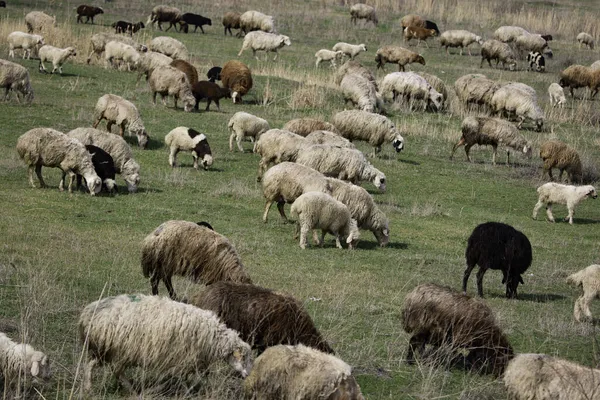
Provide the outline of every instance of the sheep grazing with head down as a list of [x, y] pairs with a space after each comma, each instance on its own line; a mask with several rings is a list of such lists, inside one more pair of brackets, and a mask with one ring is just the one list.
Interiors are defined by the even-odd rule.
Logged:
[[549, 47], [547, 42], [541, 35], [537, 34], [526, 34], [519, 36], [515, 39], [514, 44], [517, 50], [521, 52], [521, 54], [528, 52], [551, 53], [551, 49]]
[[576, 150], [570, 147], [566, 144], [562, 142], [554, 140], [543, 143], [540, 148], [540, 157], [543, 162], [543, 175], [548, 174], [551, 181], [555, 180], [552, 174], [552, 168], [558, 168], [560, 172], [559, 175], [559, 181], [562, 181], [563, 172], [567, 172], [569, 183], [579, 183], [582, 179], [582, 164], [579, 156]]
[[316, 60], [315, 67], [317, 69], [322, 61], [330, 61], [331, 67], [334, 68], [337, 66], [335, 61], [341, 61], [345, 54], [341, 51], [334, 51], [326, 49], [321, 49], [315, 53]]
[[270, 129], [269, 123], [266, 120], [245, 112], [236, 112], [228, 122], [228, 129], [231, 134], [230, 136], [229, 147], [230, 151], [233, 151], [233, 141], [236, 140], [238, 149], [242, 152], [244, 151], [241, 143], [244, 138], [247, 137], [254, 143], [253, 152], [256, 152], [256, 144], [261, 135]]
[[287, 161], [294, 162], [300, 149], [306, 145], [306, 141], [304, 137], [284, 130], [276, 129], [272, 129], [260, 135], [255, 147], [255, 152], [261, 156], [258, 169], [257, 181], [260, 181], [262, 176], [270, 164], [278, 164]]
[[18, 398], [23, 395], [27, 398], [33, 394], [29, 392], [31, 388], [45, 383], [50, 378], [52, 374], [49, 360], [47, 355], [40, 351], [35, 350], [31, 345], [23, 343], [16, 343], [9, 338], [5, 333], [0, 332], [0, 374], [3, 378], [4, 384], [4, 393], [10, 400], [14, 394]]
[[585, 32], [582, 32], [577, 35], [576, 40], [578, 41], [579, 45], [579, 49], [581, 49], [582, 45], [586, 46], [593, 51], [595, 42], [593, 36]]
[[404, 140], [396, 127], [392, 121], [386, 117], [381, 115], [359, 110], [349, 110], [336, 113], [333, 117], [332, 122], [342, 136], [351, 141], [356, 140], [366, 141], [374, 147], [373, 156], [381, 151], [381, 147], [384, 142], [390, 142], [397, 153], [404, 149]]
[[383, 110], [383, 101], [378, 94], [376, 86], [366, 78], [360, 75], [354, 74], [346, 74], [340, 82], [340, 87], [346, 104], [349, 103], [360, 110], [371, 113]]
[[458, 98], [463, 105], [467, 106], [470, 104], [474, 104], [488, 107], [494, 94], [500, 86], [498, 83], [480, 74], [468, 74], [463, 76], [462, 76], [455, 81], [454, 87]]
[[463, 56], [463, 49], [467, 48], [470, 57], [472, 55], [469, 46], [474, 43], [483, 44], [483, 39], [479, 36], [471, 32], [464, 30], [450, 30], [442, 33], [440, 37], [440, 47], [445, 47], [447, 55], [449, 54], [448, 47], [456, 48], [454, 47], [460, 47], [460, 55]]
[[377, 91], [377, 84], [375, 75], [369, 70], [357, 62], [352, 60], [348, 60], [342, 65], [338, 69], [335, 74], [334, 80], [337, 85], [340, 85], [343, 78], [347, 75], [352, 74], [359, 75], [367, 79], [374, 85]]
[[552, 83], [548, 88], [548, 91], [550, 103], [553, 107], [559, 106], [563, 108], [566, 103], [566, 99], [563, 88], [557, 83]]
[[354, 58], [362, 52], [366, 52], [367, 48], [365, 44], [360, 44], [356, 45], [343, 42], [338, 42], [333, 46], [332, 50], [336, 52], [341, 51], [351, 59], [349, 60], [354, 60]]
[[334, 146], [342, 147], [352, 149], [356, 148], [354, 144], [347, 139], [341, 136], [337, 133], [325, 130], [319, 130], [312, 132], [306, 136], [306, 144], [309, 145], [324, 144]]
[[275, 32], [274, 24], [274, 20], [272, 16], [266, 15], [260, 12], [251, 10], [252, 11], [247, 11], [242, 14], [239, 19], [240, 31], [246, 34], [252, 31], [261, 31], [269, 33]]
[[302, 345], [290, 346], [278, 345], [268, 349], [256, 359], [252, 371], [244, 383], [245, 398], [254, 400], [259, 399], [267, 400], [290, 399], [364, 400], [360, 388], [352, 374], [351, 367], [340, 359], [336, 357]]
[[148, 81], [149, 77], [154, 69], [160, 66], [166, 65], [170, 65], [173, 59], [161, 53], [150, 51], [140, 54], [140, 58], [135, 66], [138, 72], [137, 82], [142, 77], [140, 76], [145, 75]]
[[249, 373], [253, 358], [250, 346], [239, 337], [237, 333], [223, 324], [213, 312], [200, 309], [195, 306], [181, 303], [162, 297], [134, 294], [128, 295], [124, 294], [99, 300], [88, 304], [80, 314], [78, 326], [81, 340], [89, 359], [84, 368], [83, 381], [84, 392], [88, 393], [91, 389], [92, 368], [97, 364], [111, 364], [117, 366], [114, 372], [117, 380], [132, 392], [134, 386], [122, 375], [127, 367], [141, 367], [153, 376], [166, 376], [176, 378], [184, 377], [189, 374], [205, 371], [210, 365], [219, 361], [224, 361], [245, 378]]
[[147, 51], [147, 47], [136, 42], [131, 38], [121, 35], [105, 32], [100, 32], [102, 33], [97, 33], [92, 36], [90, 41], [91, 45], [91, 51], [87, 59], [87, 63], [90, 63], [93, 55], [95, 55], [97, 59], [100, 59], [105, 50], [106, 45], [108, 42], [115, 41], [129, 45], [133, 47], [138, 51], [143, 52]]
[[492, 69], [491, 60], [496, 60], [496, 69], [501, 61], [503, 70], [508, 65], [510, 70], [513, 71], [517, 68], [516, 58], [511, 47], [507, 44], [497, 40], [490, 39], [481, 44], [481, 54], [482, 58], [480, 64], [481, 69], [485, 60], [488, 62], [490, 68]]
[[153, 29], [156, 23], [161, 31], [162, 29], [162, 22], [169, 23], [169, 27], [165, 30], [168, 31], [171, 27], [175, 26], [175, 30], [177, 30], [177, 24], [181, 19], [182, 13], [178, 8], [170, 6], [164, 5], [156, 5], [152, 10], [151, 14], [148, 18], [147, 25], [151, 25]]
[[226, 237], [208, 228], [191, 222], [176, 220], [171, 220], [163, 223], [145, 238], [142, 245], [142, 253], [141, 262], [144, 276], [151, 279], [152, 295], [158, 295], [158, 283], [163, 280], [171, 298], [176, 299], [176, 294], [171, 281], [172, 276], [176, 275], [188, 277], [195, 282], [200, 282], [206, 285], [220, 281], [230, 281], [242, 283], [252, 283], [235, 248]]
[[231, 90], [231, 96], [234, 103], [242, 102], [242, 97], [254, 86], [250, 69], [243, 63], [236, 60], [229, 60], [223, 67], [221, 71], [221, 78], [223, 86]]
[[385, 46], [377, 50], [375, 61], [377, 62], [377, 69], [381, 68], [383, 70], [386, 63], [398, 64], [398, 71], [405, 71], [405, 65], [412, 63], [419, 63], [423, 65], [426, 65], [425, 59], [419, 54], [404, 48], [397, 46]]
[[566, 282], [582, 289], [584, 293], [576, 300], [574, 308], [574, 317], [576, 321], [581, 322], [583, 320], [587, 320], [593, 323], [593, 318], [590, 309], [591, 302], [595, 299], [600, 297], [600, 265], [594, 264], [583, 269], [568, 276]]
[[31, 55], [31, 51], [35, 49], [39, 45], [44, 45], [44, 41], [43, 36], [16, 31], [9, 34], [7, 38], [9, 45], [9, 57], [15, 58], [14, 49], [23, 49], [23, 60], [27, 55], [27, 59], [30, 59]]
[[39, 68], [40, 72], [47, 72], [43, 61], [51, 61], [53, 65], [52, 74], [58, 69], [59, 73], [62, 74], [62, 65], [69, 57], [77, 55], [75, 47], [68, 47], [63, 49], [55, 47], [48, 45], [44, 45], [39, 49], [38, 54], [40, 60], [39, 64]]
[[178, 59], [174, 59], [169, 65], [185, 73], [185, 74], [188, 79], [188, 81], [191, 86], [195, 85], [198, 81], [198, 73], [196, 68], [190, 63], [184, 60]]
[[[85, 147], [90, 154], [94, 169], [102, 182], [102, 189], [106, 189], [110, 193], [117, 190], [115, 179], [116, 170], [113, 159], [109, 153], [98, 147], [93, 145], [87, 145], [86, 143]], [[82, 176], [83, 175], [77, 174], [77, 188], [81, 187]]]
[[529, 32], [522, 27], [514, 26], [501, 26], [493, 33], [493, 38], [499, 41], [507, 43], [513, 42], [520, 36], [529, 34]]
[[0, 59], [0, 88], [4, 88], [5, 92], [2, 98], [6, 102], [9, 98], [10, 91], [14, 92], [18, 102], [20, 103], [22, 98], [29, 102], [33, 101], [34, 93], [31, 86], [29, 73], [27, 69], [19, 64]]
[[205, 135], [191, 128], [180, 126], [170, 131], [165, 137], [165, 144], [170, 147], [169, 164], [172, 168], [176, 166], [176, 160], [178, 152], [182, 151], [191, 151], [194, 162], [194, 168], [198, 170], [198, 161], [201, 160], [202, 165], [205, 170], [214, 163], [211, 150]]
[[423, 40], [428, 48], [427, 40], [428, 38], [437, 36], [436, 30], [412, 26], [408, 27], [404, 28], [403, 36], [405, 42], [410, 43], [410, 40], [417, 39], [417, 47]]
[[94, 112], [94, 122], [93, 127], [97, 128], [102, 119], [107, 119], [107, 131], [111, 133], [111, 129], [114, 124], [120, 126], [120, 134], [122, 138], [127, 131], [128, 135], [133, 135], [137, 136], [139, 147], [143, 149], [148, 146], [149, 138], [138, 110], [134, 104], [119, 96], [111, 94], [106, 94], [98, 99]]
[[422, 354], [427, 344], [448, 349], [453, 353], [463, 350], [468, 351], [465, 361], [466, 366], [474, 370], [501, 375], [509, 361], [513, 356], [513, 350], [506, 336], [498, 325], [491, 309], [483, 301], [458, 292], [450, 288], [431, 283], [419, 285], [411, 291], [405, 298], [402, 310], [402, 319], [403, 329], [411, 336], [408, 349], [407, 362], [413, 362], [415, 353]]
[[550, 182], [538, 187], [537, 191], [539, 196], [538, 201], [534, 208], [532, 217], [535, 219], [540, 208], [545, 205], [548, 219], [551, 222], [555, 222], [552, 212], [552, 204], [565, 204], [568, 210], [568, 214], [564, 220], [569, 222], [569, 224], [573, 225], [573, 216], [575, 207], [583, 200], [587, 198], [597, 199], [597, 194], [595, 189], [592, 185], [578, 186], [564, 185], [558, 183]]
[[568, 87], [573, 98], [574, 98], [574, 89], [585, 87], [589, 87], [592, 99], [600, 89], [600, 70], [594, 70], [590, 67], [579, 65], [571, 65], [560, 73], [560, 79], [559, 83], [562, 88]]
[[519, 121], [516, 127], [520, 128], [525, 120], [531, 120], [535, 125], [535, 130], [539, 132], [543, 126], [545, 118], [544, 113], [537, 103], [537, 97], [534, 89], [521, 83], [509, 83], [496, 90], [492, 97], [489, 106], [500, 116], [504, 114], [510, 116], [514, 115]]
[[323, 130], [332, 132], [336, 132], [336, 128], [330, 123], [318, 119], [310, 118], [299, 118], [288, 121], [281, 129], [292, 132], [304, 137], [315, 131]]
[[131, 67], [137, 65], [140, 60], [140, 54], [136, 51], [134, 47], [127, 44], [116, 41], [111, 41], [106, 44], [105, 49], [105, 59], [107, 63], [114, 67], [117, 67], [116, 60], [119, 60], [123, 62], [127, 65], [127, 70], [131, 72]]
[[115, 30], [115, 34], [122, 33], [127, 33], [131, 36], [140, 30], [145, 28], [145, 24], [141, 21], [136, 23], [120, 20], [111, 25]]
[[257, 51], [265, 51], [265, 55], [269, 52], [275, 52], [274, 61], [277, 59], [279, 49], [285, 46], [290, 46], [291, 42], [288, 36], [258, 31], [254, 31], [246, 34], [242, 47], [238, 54], [238, 58], [246, 49], [251, 49], [254, 57], [259, 60], [256, 54]]
[[439, 111], [442, 107], [444, 97], [432, 87], [425, 78], [413, 72], [395, 72], [385, 76], [380, 85], [380, 95], [385, 99], [396, 101], [399, 96], [409, 104], [411, 112], [414, 105], [414, 101], [423, 101], [423, 108], [429, 108], [435, 111]]
[[189, 53], [186, 46], [178, 40], [170, 37], [164, 36], [160, 36], [152, 39], [149, 45], [149, 50], [158, 52], [173, 58], [174, 59], [189, 60]]
[[217, 282], [210, 285], [203, 290], [191, 296], [188, 303], [202, 309], [212, 311], [231, 329], [237, 331], [242, 339], [258, 350], [259, 354], [265, 351], [267, 347], [283, 344], [291, 345], [302, 344], [319, 350], [331, 354], [335, 353], [316, 328], [309, 314], [300, 302], [291, 295], [253, 285], [229, 282]]
[[29, 33], [39, 32], [46, 31], [46, 32], [50, 30], [56, 26], [56, 17], [48, 15], [43, 12], [39, 11], [32, 11], [25, 15], [25, 22]]
[[222, 24], [224, 27], [224, 34], [225, 36], [229, 30], [230, 35], [233, 36], [231, 29], [240, 29], [236, 35], [238, 37], [241, 35], [240, 22], [241, 13], [230, 11], [225, 13], [222, 20]]
[[156, 104], [156, 95], [160, 94], [162, 98], [162, 102], [166, 107], [166, 98], [173, 95], [174, 107], [177, 108], [177, 103], [180, 98], [182, 100], [185, 112], [192, 112], [196, 104], [196, 100], [193, 94], [187, 77], [185, 73], [176, 68], [169, 66], [158, 66], [150, 75], [149, 80], [149, 84], [153, 97], [153, 103]]
[[374, 26], [377, 26], [378, 20], [375, 9], [374, 7], [362, 3], [358, 3], [350, 6], [351, 23], [356, 24], [360, 18], [366, 22], [372, 22]]
[[97, 15], [104, 14], [103, 8], [87, 5], [81, 5], [76, 8], [77, 18], [77, 23], [83, 22], [81, 18], [86, 17], [85, 23], [88, 23], [91, 19], [91, 23], [94, 24], [94, 17]]

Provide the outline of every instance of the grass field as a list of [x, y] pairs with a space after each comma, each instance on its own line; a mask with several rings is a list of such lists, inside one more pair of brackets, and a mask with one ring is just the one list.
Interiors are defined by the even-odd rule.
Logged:
[[[378, 28], [351, 25], [344, 2], [268, 0], [208, 2], [185, 0], [169, 2], [185, 11], [197, 12], [214, 19], [206, 34], [165, 33], [186, 43], [200, 74], [237, 56], [242, 40], [223, 35], [220, 20], [225, 10], [257, 9], [275, 16], [278, 31], [291, 37], [292, 45], [283, 49], [277, 62], [252, 59], [249, 51], [239, 58], [253, 69], [254, 86], [241, 106], [223, 100], [220, 111], [187, 113], [152, 103], [146, 82], [136, 83], [136, 74], [85, 64], [91, 33], [108, 30], [117, 19], [145, 20], [153, 4], [137, 0], [101, 3], [107, 13], [97, 17], [97, 25], [75, 25], [75, 1], [12, 1], [0, 13], [0, 55], [7, 56], [6, 35], [15, 30], [26, 30], [22, 16], [34, 9], [57, 15], [59, 27], [45, 42], [62, 47], [74, 42], [79, 56], [63, 66], [64, 76], [37, 73], [38, 60], [15, 60], [29, 69], [36, 98], [30, 106], [12, 101], [0, 105], [0, 323], [17, 324], [20, 337], [52, 356], [55, 377], [43, 392], [43, 398], [68, 399], [79, 393], [81, 347], [76, 324], [80, 309], [101, 296], [138, 292], [150, 293], [150, 283], [141, 275], [140, 260], [141, 240], [166, 219], [206, 220], [234, 243], [255, 283], [290, 293], [303, 301], [323, 334], [341, 358], [353, 366], [366, 399], [494, 399], [506, 397], [501, 380], [428, 364], [409, 366], [403, 363], [408, 337], [401, 328], [400, 312], [404, 296], [418, 283], [433, 282], [460, 288], [467, 237], [476, 225], [489, 220], [509, 223], [529, 236], [535, 257], [517, 301], [505, 299], [500, 273], [489, 271], [484, 281], [486, 298], [517, 352], [551, 353], [592, 367], [600, 364], [594, 325], [574, 323], [572, 313], [575, 290], [564, 283], [566, 275], [600, 260], [600, 219], [597, 201], [586, 200], [576, 209], [575, 224], [530, 219], [537, 198], [535, 188], [543, 183], [537, 149], [544, 140], [558, 138], [578, 149], [590, 176], [597, 177], [600, 152], [600, 100], [570, 100], [562, 111], [550, 108], [546, 89], [570, 63], [589, 65], [600, 57], [600, 51], [578, 50], [573, 36], [586, 28], [598, 38], [598, 1], [514, 2], [418, 1], [375, 1], [381, 19]], [[428, 63], [410, 67], [437, 75], [450, 86], [460, 75], [480, 71], [493, 79], [524, 82], [536, 89], [547, 119], [543, 132], [522, 131], [535, 144], [532, 160], [514, 156], [517, 165], [491, 165], [491, 148], [473, 148], [474, 164], [466, 163], [461, 149], [450, 162], [450, 149], [460, 136], [460, 124], [465, 113], [454, 104], [447, 113], [411, 113], [404, 107], [389, 108], [390, 117], [406, 137], [405, 150], [397, 156], [389, 144], [372, 163], [387, 175], [389, 189], [383, 194], [367, 183], [363, 184], [390, 219], [391, 239], [387, 248], [379, 248], [373, 235], [365, 231], [357, 251], [337, 250], [330, 237], [323, 248], [300, 249], [293, 237], [293, 225], [281, 223], [272, 209], [267, 225], [260, 221], [264, 204], [260, 184], [256, 184], [257, 155], [228, 151], [227, 121], [237, 111], [246, 111], [267, 119], [273, 129], [293, 118], [311, 116], [327, 119], [345, 107], [328, 67], [314, 68], [314, 52], [342, 41], [367, 44], [368, 49], [357, 60], [375, 71], [375, 49], [384, 44], [403, 44], [398, 19], [411, 11], [437, 21], [441, 30], [467, 28], [488, 38], [499, 25], [517, 23], [528, 29], [554, 34], [554, 58], [547, 61], [547, 74], [528, 73], [523, 60], [515, 72], [479, 68], [479, 56], [446, 55], [435, 42], [419, 49]], [[43, 169], [49, 189], [30, 189], [25, 168], [14, 149], [18, 137], [32, 127], [51, 127], [64, 132], [92, 123], [94, 104], [106, 92], [120, 95], [137, 104], [151, 139], [148, 151], [134, 148], [135, 158], [141, 165], [141, 189], [129, 196], [120, 177], [121, 192], [115, 197], [58, 192], [59, 170]], [[190, 154], [180, 153], [181, 168], [170, 169], [163, 138], [172, 128], [184, 125], [207, 134], [215, 161], [210, 171], [194, 171]], [[239, 381], [222, 365], [192, 394], [167, 394], [171, 398], [240, 399]], [[123, 398], [128, 394], [116, 388], [107, 371], [95, 375], [94, 398]], [[185, 279], [176, 280], [176, 290], [183, 295], [198, 289]], [[138, 40], [145, 41], [164, 33], [147, 28]], [[557, 205], [554, 216], [561, 220], [567, 210]], [[144, 398], [167, 397], [159, 391], [149, 391]], [[471, 278], [468, 292], [475, 294], [475, 276]], [[361, 142], [358, 147], [367, 153], [372, 150]]]

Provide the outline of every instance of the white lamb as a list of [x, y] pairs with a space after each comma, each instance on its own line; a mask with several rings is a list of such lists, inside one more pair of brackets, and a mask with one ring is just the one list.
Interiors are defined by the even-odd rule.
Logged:
[[240, 151], [244, 152], [242, 145], [242, 141], [245, 137], [249, 138], [253, 143], [253, 152], [256, 152], [256, 144], [261, 135], [270, 129], [269, 123], [266, 120], [245, 112], [236, 112], [231, 118], [228, 123], [228, 127], [230, 134], [229, 149], [233, 152], [233, 141], [236, 140], [237, 146]]
[[380, 84], [380, 95], [385, 99], [391, 99], [395, 101], [399, 95], [404, 98], [409, 104], [411, 111], [414, 105], [413, 100], [420, 100], [424, 101], [424, 108], [429, 107], [436, 111], [440, 111], [444, 99], [442, 95], [438, 92], [428, 83], [426, 79], [414, 72], [397, 72], [386, 75]]
[[105, 61], [115, 68], [115, 60], [122, 60], [127, 66], [127, 70], [131, 72], [131, 66], [134, 65], [135, 66], [140, 60], [140, 55], [133, 46], [123, 43], [116, 41], [111, 41], [106, 44], [105, 49]]
[[170, 131], [165, 137], [165, 144], [170, 147], [169, 164], [172, 168], [176, 166], [176, 161], [177, 153], [182, 150], [191, 152], [194, 160], [194, 168], [198, 170], [198, 160], [201, 159], [203, 167], [205, 170], [212, 165], [213, 161], [212, 155], [206, 136], [193, 129], [181, 126]]
[[590, 303], [596, 298], [600, 298], [600, 265], [594, 264], [568, 276], [566, 282], [582, 288], [583, 294], [576, 300], [574, 308], [574, 317], [578, 322], [582, 322], [582, 311], [585, 320], [593, 321], [592, 314], [590, 310]]
[[27, 55], [27, 59], [30, 59], [31, 55], [31, 51], [38, 45], [45, 45], [44, 40], [42, 36], [34, 34], [25, 33], [25, 32], [16, 31], [9, 34], [7, 38], [9, 45], [9, 57], [15, 58], [14, 49], [23, 49], [23, 60]]
[[107, 131], [110, 132], [114, 123], [120, 127], [120, 135], [123, 137], [125, 130], [129, 135], [133, 135], [137, 136], [138, 144], [141, 148], [146, 148], [149, 138], [138, 110], [136, 106], [132, 103], [119, 96], [111, 94], [107, 94], [99, 98], [94, 111], [94, 122], [93, 127], [96, 128], [102, 119], [107, 119]]
[[332, 69], [336, 67], [336, 61], [342, 61], [344, 54], [342, 51], [333, 51], [326, 49], [321, 49], [315, 53], [316, 61], [315, 67], [318, 67], [322, 61], [330, 61]]
[[181, 42], [173, 38], [164, 36], [159, 36], [161, 37], [156, 37], [150, 42], [149, 46], [149, 50], [162, 53], [163, 54], [171, 57], [174, 59], [189, 60], [189, 53], [185, 45]]
[[537, 191], [539, 198], [533, 210], [533, 219], [536, 219], [538, 211], [542, 206], [546, 206], [547, 215], [549, 222], [555, 222], [552, 212], [552, 204], [566, 204], [568, 211], [568, 216], [564, 219], [573, 225], [573, 215], [575, 207], [583, 200], [589, 197], [596, 200], [597, 194], [595, 189], [592, 185], [578, 186], [567, 185], [550, 182], [538, 187]]
[[563, 108], [566, 102], [566, 97], [563, 88], [557, 83], [553, 83], [549, 86], [548, 91], [550, 103], [553, 107], [559, 106]]
[[[321, 192], [308, 192], [298, 197], [291, 206], [291, 216], [297, 219], [294, 239], [297, 239], [299, 230], [300, 236], [300, 247], [305, 250], [307, 243], [307, 235], [309, 231], [313, 230], [313, 237], [315, 244], [322, 245], [324, 241], [324, 237], [326, 233], [330, 233], [335, 236], [337, 248], [342, 248], [340, 241], [340, 237], [344, 238], [350, 249], [355, 248], [360, 236], [356, 220], [352, 219], [348, 208], [342, 203], [336, 200], [328, 194]], [[316, 228], [321, 230], [321, 237], [319, 240]]]
[[460, 55], [463, 56], [463, 49], [467, 48], [470, 57], [472, 55], [469, 46], [473, 43], [483, 44], [483, 39], [479, 36], [471, 32], [464, 30], [451, 30], [443, 32], [440, 36], [440, 43], [441, 47], [445, 47], [447, 55], [449, 54], [448, 47], [460, 47]]
[[43, 45], [39, 50], [38, 54], [40, 59], [39, 68], [40, 72], [42, 71], [46, 72], [46, 69], [43, 63], [46, 61], [52, 62], [53, 66], [53, 69], [51, 73], [54, 73], [58, 69], [59, 73], [62, 74], [62, 65], [67, 59], [67, 58], [72, 56], [74, 57], [77, 55], [75, 47], [68, 47], [63, 49], [55, 47], [48, 45]]
[[27, 395], [28, 390], [31, 385], [43, 383], [51, 377], [51, 372], [50, 363], [46, 354], [35, 350], [32, 346], [23, 343], [19, 344], [15, 343], [3, 333], [0, 331], [0, 376], [4, 377], [5, 394], [8, 393], [9, 397], [13, 394], [18, 396], [23, 394]]
[[284, 46], [290, 46], [291, 42], [288, 36], [260, 31], [253, 31], [245, 35], [242, 47], [238, 54], [238, 58], [243, 52], [249, 48], [252, 50], [254, 57], [258, 60], [256, 53], [257, 51], [274, 52], [276, 53], [273, 60], [276, 60], [278, 56], [278, 50]]
[[352, 61], [356, 56], [362, 52], [366, 52], [368, 47], [364, 44], [355, 45], [343, 42], [338, 42], [333, 46], [332, 50], [337, 52], [338, 51], [342, 51], [345, 55], [349, 56]]

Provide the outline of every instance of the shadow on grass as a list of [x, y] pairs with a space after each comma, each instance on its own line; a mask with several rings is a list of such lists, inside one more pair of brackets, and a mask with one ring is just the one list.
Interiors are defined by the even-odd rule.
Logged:
[[402, 163], [416, 166], [420, 165], [420, 163], [412, 160], [401, 159], [397, 160]]
[[[379, 242], [375, 241], [366, 241], [360, 240], [357, 246], [357, 249], [368, 250], [372, 250], [380, 248]], [[404, 243], [396, 242], [389, 242], [383, 250], [387, 248], [396, 249], [406, 249], [408, 248], [408, 244]]]
[[[545, 303], [549, 302], [563, 300], [567, 297], [563, 295], [544, 293], [518, 293], [518, 298], [514, 301], [529, 301], [539, 303]], [[492, 294], [487, 294], [485, 297], [489, 298], [506, 299], [506, 295], [499, 293], [494, 293]]]

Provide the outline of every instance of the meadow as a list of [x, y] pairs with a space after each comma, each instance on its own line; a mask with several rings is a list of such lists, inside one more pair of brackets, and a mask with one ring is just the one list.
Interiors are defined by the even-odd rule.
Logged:
[[[140, 266], [141, 240], [162, 222], [173, 219], [208, 222], [233, 242], [255, 283], [292, 294], [305, 303], [318, 328], [343, 360], [352, 365], [366, 399], [496, 399], [506, 397], [501, 380], [429, 363], [407, 365], [404, 360], [409, 337], [402, 329], [400, 315], [404, 296], [419, 283], [433, 282], [461, 289], [466, 241], [474, 226], [487, 221], [504, 222], [525, 233], [533, 245], [533, 261], [516, 300], [506, 300], [500, 272], [489, 270], [484, 280], [485, 301], [494, 311], [516, 351], [547, 353], [597, 368], [600, 364], [596, 327], [573, 321], [573, 302], [578, 292], [564, 283], [567, 275], [600, 260], [600, 200], [585, 200], [576, 210], [574, 225], [561, 222], [567, 211], [562, 205], [554, 208], [557, 224], [546, 223], [543, 211], [535, 221], [530, 217], [542, 180], [538, 146], [548, 139], [561, 139], [579, 151], [591, 184], [598, 185], [600, 148], [600, 99], [569, 100], [564, 110], [550, 107], [546, 88], [570, 64], [589, 65], [600, 58], [600, 50], [578, 50], [574, 37], [582, 29], [600, 38], [600, 3], [593, 0], [522, 1], [380, 0], [368, 1], [378, 9], [380, 24], [351, 26], [347, 3], [336, 0], [169, 1], [165, 3], [212, 18], [213, 23], [202, 33], [161, 32], [148, 26], [136, 39], [146, 43], [154, 36], [169, 35], [185, 43], [200, 74], [231, 59], [240, 59], [252, 69], [254, 86], [241, 105], [224, 99], [220, 111], [186, 113], [153, 102], [145, 80], [136, 83], [137, 74], [105, 68], [101, 63], [86, 64], [91, 34], [112, 29], [109, 25], [118, 20], [145, 21], [156, 1], [122, 0], [96, 4], [105, 8], [94, 24], [76, 24], [76, 2], [69, 0], [9, 0], [7, 9], [0, 9], [0, 56], [8, 57], [7, 35], [14, 30], [26, 30], [23, 15], [35, 9], [57, 16], [58, 27], [46, 37], [46, 43], [62, 47], [74, 44], [79, 54], [63, 66], [63, 76], [38, 73], [38, 60], [13, 60], [29, 68], [35, 95], [32, 105], [0, 102], [0, 326], [17, 326], [13, 336], [47, 352], [53, 361], [54, 379], [38, 394], [40, 398], [70, 399], [79, 396], [82, 358], [77, 321], [81, 308], [100, 297], [124, 293], [150, 293], [150, 282], [143, 277]], [[472, 148], [473, 163], [466, 162], [462, 148], [449, 160], [451, 148], [459, 140], [461, 119], [476, 112], [462, 110], [454, 101], [444, 113], [409, 112], [406, 107], [388, 107], [388, 114], [405, 137], [405, 149], [397, 155], [389, 144], [371, 162], [388, 176], [387, 193], [379, 193], [371, 184], [363, 183], [390, 220], [390, 244], [380, 249], [372, 233], [364, 231], [357, 250], [338, 250], [329, 236], [324, 247], [302, 250], [293, 238], [293, 225], [282, 223], [274, 209], [266, 225], [261, 219], [264, 203], [260, 184], [256, 182], [258, 155], [229, 151], [227, 122], [236, 111], [245, 111], [267, 119], [274, 129], [291, 119], [308, 116], [328, 120], [345, 105], [328, 66], [314, 67], [314, 52], [342, 41], [367, 44], [368, 51], [356, 59], [375, 72], [375, 51], [384, 44], [403, 45], [399, 17], [414, 12], [437, 22], [441, 30], [468, 29], [488, 39], [498, 26], [515, 24], [536, 32], [553, 34], [554, 59], [547, 60], [547, 73], [528, 72], [522, 59], [517, 72], [479, 68], [478, 46], [474, 45], [473, 56], [446, 55], [435, 40], [418, 48], [428, 65], [410, 65], [411, 70], [433, 73], [451, 87], [457, 78], [467, 73], [484, 73], [491, 79], [523, 82], [535, 88], [547, 118], [542, 132], [522, 131], [534, 144], [533, 158], [511, 157], [516, 163], [507, 166], [501, 150], [498, 165], [491, 165], [491, 148]], [[43, 169], [49, 189], [30, 188], [26, 168], [14, 149], [18, 137], [34, 127], [50, 127], [64, 132], [92, 124], [94, 104], [105, 93], [119, 94], [137, 105], [151, 139], [148, 150], [137, 149], [134, 137], [127, 138], [142, 169], [139, 192], [129, 195], [119, 177], [120, 193], [115, 196], [59, 192], [60, 170]], [[221, 17], [226, 11], [255, 9], [274, 16], [278, 31], [290, 37], [292, 45], [281, 50], [278, 61], [253, 59], [249, 51], [237, 58], [242, 40], [222, 34]], [[178, 168], [171, 169], [163, 137], [176, 126], [190, 126], [207, 135], [215, 162], [208, 171], [194, 171], [190, 154], [180, 153]], [[240, 399], [240, 382], [226, 366], [218, 366], [190, 393], [162, 391], [147, 383], [143, 398], [183, 398]], [[117, 388], [107, 369], [95, 371], [93, 399], [128, 398], [128, 393]], [[185, 279], [175, 279], [177, 294], [188, 295], [199, 288]], [[475, 276], [471, 276], [468, 293], [475, 294]], [[368, 144], [357, 143], [359, 149], [370, 152]], [[600, 313], [598, 303], [591, 312]], [[397, 69], [388, 64], [387, 73]]]

